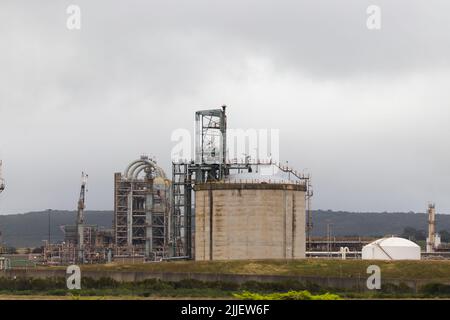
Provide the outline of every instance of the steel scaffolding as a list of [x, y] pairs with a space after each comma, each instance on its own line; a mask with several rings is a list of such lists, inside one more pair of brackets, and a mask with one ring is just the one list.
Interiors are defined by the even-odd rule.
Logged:
[[[124, 174], [118, 173], [115, 174], [115, 196], [114, 227], [116, 255], [123, 256], [143, 256], [147, 259], [152, 260], [163, 258], [168, 255], [167, 249], [168, 241], [168, 236], [166, 230], [168, 230], [168, 219], [170, 207], [169, 199], [170, 197], [170, 183], [162, 169], [156, 165], [155, 161], [144, 156], [129, 165]], [[140, 177], [140, 173], [143, 173], [143, 177]], [[157, 178], [159, 182], [155, 183]]]
[[195, 214], [195, 206], [193, 192], [195, 184], [222, 181], [228, 177], [231, 171], [242, 172], [247, 171], [252, 173], [253, 167], [264, 165], [274, 165], [284, 172], [290, 174], [298, 179], [307, 186], [306, 196], [307, 214], [306, 231], [309, 239], [312, 227], [311, 206], [312, 189], [309, 176], [303, 175], [292, 169], [275, 163], [252, 160], [247, 156], [244, 161], [228, 161], [226, 152], [227, 128], [226, 105], [219, 109], [206, 110], [195, 112], [195, 160], [172, 162], [172, 200], [170, 241], [172, 250], [172, 257], [192, 258]]

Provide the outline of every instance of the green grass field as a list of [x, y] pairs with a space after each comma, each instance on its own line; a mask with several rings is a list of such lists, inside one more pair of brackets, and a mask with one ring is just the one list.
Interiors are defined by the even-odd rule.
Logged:
[[[139, 264], [132, 264], [82, 265], [81, 269], [87, 271], [132, 271], [165, 272], [200, 273], [246, 274], [277, 275], [312, 276], [335, 277], [348, 277], [367, 276], [366, 270], [368, 266], [374, 264], [378, 265], [381, 269], [383, 277], [393, 279], [419, 279], [442, 280], [450, 281], [450, 260], [432, 261], [428, 260], [414, 261], [382, 261], [348, 260], [305, 259], [303, 260], [280, 260], [250, 261], [208, 261], [204, 262], [186, 261], [166, 262]], [[52, 268], [57, 269], [66, 267], [39, 267], [42, 268]]]

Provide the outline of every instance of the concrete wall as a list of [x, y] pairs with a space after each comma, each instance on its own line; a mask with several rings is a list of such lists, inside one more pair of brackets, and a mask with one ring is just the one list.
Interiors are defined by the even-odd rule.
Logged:
[[194, 260], [259, 259], [289, 259], [305, 257], [305, 187], [300, 185], [274, 184], [245, 184], [218, 183], [216, 184], [196, 185], [195, 199], [196, 207], [195, 215]]

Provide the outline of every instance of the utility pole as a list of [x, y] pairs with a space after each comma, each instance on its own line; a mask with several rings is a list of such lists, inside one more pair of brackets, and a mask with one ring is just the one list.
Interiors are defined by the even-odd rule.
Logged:
[[331, 248], [332, 250], [331, 241], [331, 226], [334, 224], [330, 223], [327, 223], [327, 245], [328, 257], [331, 257]]

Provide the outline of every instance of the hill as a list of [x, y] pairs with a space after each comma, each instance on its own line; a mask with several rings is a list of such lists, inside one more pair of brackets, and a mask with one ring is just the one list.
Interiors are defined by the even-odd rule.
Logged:
[[[427, 215], [423, 213], [400, 213], [354, 212], [313, 210], [313, 221], [314, 225], [313, 236], [327, 236], [327, 224], [331, 224], [332, 236], [373, 236], [377, 237], [387, 235], [401, 235], [406, 227], [410, 227], [419, 230], [427, 231]], [[26, 214], [0, 215], [0, 230], [3, 234], [2, 241], [4, 245], [15, 247], [32, 247], [41, 246], [44, 240], [48, 239], [48, 212], [31, 212]], [[52, 242], [62, 241], [64, 236], [61, 227], [67, 224], [75, 224], [76, 211], [68, 211], [52, 210], [50, 217], [50, 235]], [[86, 223], [108, 228], [112, 227], [113, 211], [86, 211], [85, 215]], [[445, 230], [450, 231], [450, 215], [437, 214], [436, 219], [438, 231]]]
[[[46, 211], [33, 212], [22, 214], [4, 215], [0, 215], [0, 230], [2, 233], [2, 244], [6, 246], [18, 247], [37, 247], [42, 245], [44, 240], [48, 240], [49, 213]], [[70, 211], [52, 210], [50, 216], [50, 237], [52, 242], [63, 241], [64, 234], [61, 228], [62, 226], [75, 223], [76, 215], [76, 211]], [[112, 228], [113, 211], [85, 211], [85, 220], [87, 224], [97, 225], [101, 227]]]
[[[327, 233], [327, 224], [331, 222], [331, 233], [335, 236], [372, 236], [379, 237], [387, 235], [401, 235], [406, 227], [424, 231], [428, 230], [428, 215], [424, 213], [416, 213], [412, 212], [406, 213], [391, 213], [385, 212], [381, 213], [373, 212], [360, 212], [328, 211], [318, 210], [313, 212], [313, 236], [325, 236]], [[437, 231], [445, 230], [450, 232], [450, 215], [444, 214], [436, 214], [436, 227]]]

